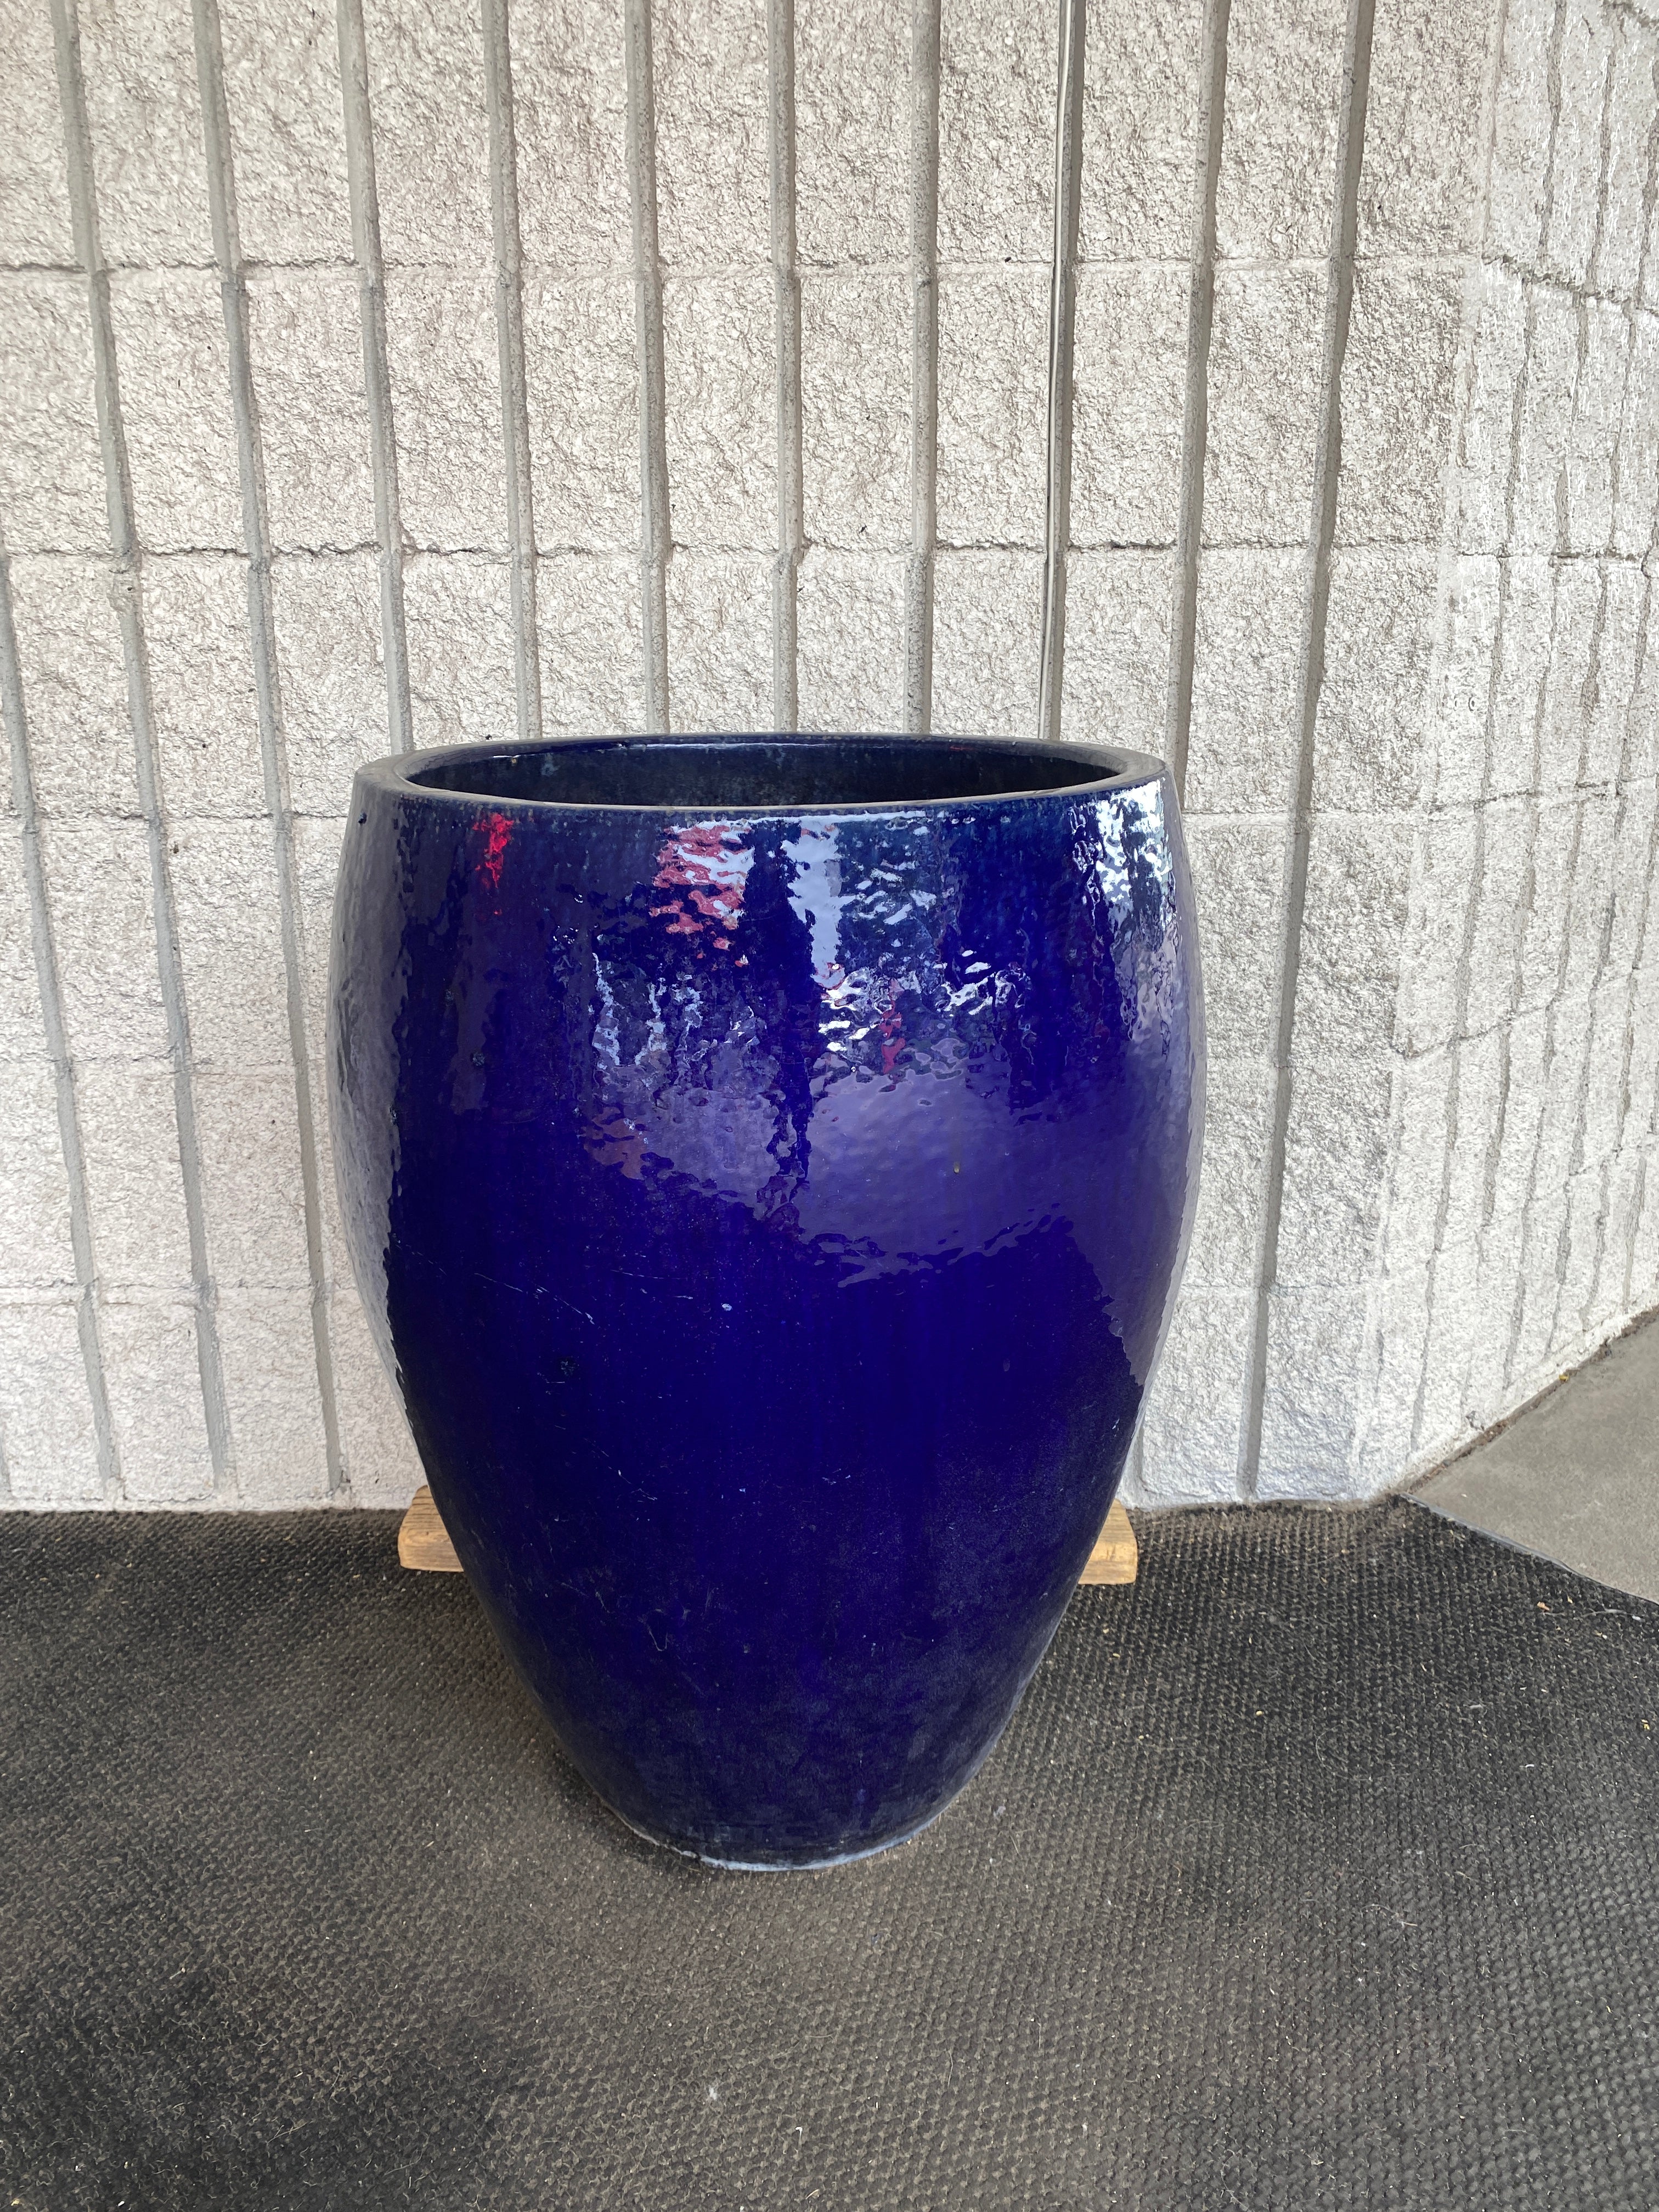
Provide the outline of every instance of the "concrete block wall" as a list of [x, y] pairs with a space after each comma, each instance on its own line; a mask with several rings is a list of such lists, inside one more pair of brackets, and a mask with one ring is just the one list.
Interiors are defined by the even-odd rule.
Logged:
[[390, 1389], [376, 1368], [340, 1245], [320, 1071], [327, 909], [354, 763], [397, 747], [590, 729], [900, 726], [1105, 738], [1169, 756], [1184, 787], [1203, 926], [1212, 1057], [1205, 1186], [1188, 1277], [1131, 1476], [1141, 1500], [1367, 1494], [1445, 1451], [1659, 1297], [1658, 927], [1650, 933], [1659, 640], [1648, 622], [1659, 474], [1659, 9], [1643, 0], [9, 0], [0, 104], [0, 683], [12, 776], [0, 838], [0, 1483], [15, 1505], [398, 1503], [420, 1477]]

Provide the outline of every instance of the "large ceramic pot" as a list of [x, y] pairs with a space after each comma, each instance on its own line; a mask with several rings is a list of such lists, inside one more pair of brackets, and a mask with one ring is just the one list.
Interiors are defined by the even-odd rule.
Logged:
[[683, 1853], [740, 1867], [817, 1866], [900, 1841], [933, 1818], [985, 1759], [1052, 1637], [1115, 1492], [1170, 1306], [1194, 1198], [1202, 1107], [1201, 1016], [1193, 910], [1171, 782], [1155, 760], [1096, 749], [934, 738], [611, 738], [445, 750], [382, 761], [358, 775], [339, 881], [332, 958], [330, 1074], [341, 1189], [356, 1274], [449, 1533], [494, 1628], [580, 1772], [631, 1827]]

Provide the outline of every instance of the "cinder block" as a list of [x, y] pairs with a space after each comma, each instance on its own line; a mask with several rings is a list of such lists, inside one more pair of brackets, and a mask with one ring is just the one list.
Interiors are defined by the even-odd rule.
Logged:
[[772, 363], [773, 295], [770, 276], [760, 271], [728, 277], [669, 283], [665, 288], [664, 331], [670, 515], [675, 544], [771, 551], [777, 545], [776, 422]]
[[1258, 259], [1323, 256], [1329, 249], [1346, 19], [1340, 0], [1236, 0], [1229, 17], [1225, 113], [1217, 199], [1217, 244], [1223, 257]]
[[[258, 1073], [210, 1067], [197, 1071], [194, 1091], [210, 1261], [220, 1289], [304, 1288], [311, 1280], [305, 1233], [304, 1196], [295, 1077], [291, 1067]], [[326, 1119], [326, 1097], [319, 1091], [312, 1098], [318, 1121]]]
[[1102, 546], [1173, 545], [1178, 527], [1190, 281], [1185, 266], [1141, 263], [1083, 270], [1077, 291], [1070, 531], [1074, 544]]
[[1352, 1462], [1352, 1494], [1367, 1496], [1399, 1481], [1412, 1460], [1417, 1403], [1426, 1352], [1430, 1308], [1429, 1269], [1420, 1267], [1389, 1268], [1374, 1292], [1374, 1311], [1362, 1357], [1360, 1392]]
[[1659, 853], [1656, 842], [1656, 787], [1652, 776], [1624, 787], [1616, 834], [1613, 868], [1613, 915], [1606, 956], [1606, 973], [1612, 977], [1629, 975], [1634, 966], [1644, 918], [1652, 904], [1652, 881]]
[[806, 729], [896, 731], [903, 726], [907, 565], [903, 556], [822, 551], [813, 548], [802, 564], [798, 586], [798, 694], [800, 723]]
[[1459, 550], [1472, 553], [1498, 552], [1508, 545], [1509, 497], [1517, 439], [1517, 407], [1521, 373], [1527, 349], [1527, 294], [1520, 279], [1506, 270], [1486, 264], [1468, 274], [1470, 330], [1461, 368], [1461, 411], [1453, 447], [1450, 511], [1452, 538]]
[[939, 248], [942, 261], [1012, 261], [1049, 264], [1053, 245], [1054, 137], [1059, 27], [1054, 10], [1040, 0], [1012, 0], [990, 9], [972, 0], [943, 0], [940, 35]]
[[538, 270], [526, 277], [522, 298], [535, 536], [541, 549], [632, 548], [639, 540], [641, 492], [635, 310], [632, 283], [615, 276], [565, 282]]
[[1659, 507], [1659, 327], [1650, 314], [1637, 317], [1629, 356], [1629, 376], [1624, 397], [1616, 459], [1612, 538], [1613, 551], [1639, 561], [1649, 553], [1656, 535], [1656, 509]]
[[1455, 1081], [1457, 1055], [1443, 1048], [1399, 1062], [1395, 1103], [1397, 1120], [1387, 1163], [1383, 1249], [1389, 1272], [1427, 1265], [1439, 1242], [1441, 1209], [1449, 1173], [1454, 1123], [1459, 1102]]
[[799, 0], [795, 11], [796, 222], [799, 255], [809, 265], [904, 262], [909, 252], [910, 11], [890, 0]]
[[1528, 292], [1529, 337], [1526, 385], [1516, 448], [1512, 529], [1508, 541], [1512, 550], [1545, 552], [1565, 550], [1569, 534], [1568, 443], [1578, 375], [1581, 308], [1567, 296], [1547, 288], [1533, 286]]
[[253, 271], [246, 283], [249, 341], [259, 418], [270, 539], [273, 549], [344, 550], [375, 542], [375, 523], [363, 365], [359, 277], [353, 269], [311, 269]]
[[1089, 261], [1185, 260], [1190, 253], [1197, 148], [1200, 53], [1202, 13], [1200, 0], [1097, 0], [1087, 15], [1079, 230], [1079, 253]]
[[1465, 306], [1462, 270], [1443, 266], [1362, 263], [1357, 266], [1350, 329], [1341, 380], [1341, 446], [1336, 533], [1339, 544], [1437, 544], [1444, 526], [1447, 472], [1452, 448], [1455, 379]]
[[526, 259], [557, 264], [563, 271], [627, 268], [632, 260], [630, 198], [625, 155], [627, 106], [623, 0], [548, 0], [548, 3], [514, 10], [509, 17], [520, 242]]
[[1212, 1049], [1220, 1054], [1267, 1058], [1275, 1046], [1282, 934], [1282, 888], [1285, 851], [1283, 824], [1259, 819], [1210, 819], [1193, 816], [1187, 823], [1204, 978], [1206, 1029]]
[[418, 745], [448, 744], [515, 734], [517, 716], [509, 566], [503, 557], [457, 554], [410, 556], [404, 570], [404, 596], [413, 728]]
[[1625, 1097], [1625, 1059], [1630, 1029], [1631, 992], [1627, 980], [1620, 975], [1601, 985], [1592, 999], [1590, 1040], [1584, 1073], [1575, 1172], [1605, 1163], [1620, 1146]]
[[321, 1504], [328, 1497], [328, 1467], [308, 1292], [302, 1289], [230, 1289], [220, 1291], [218, 1322], [226, 1398], [240, 1503], [268, 1510]]
[[1493, 684], [1501, 586], [1498, 561], [1492, 556], [1464, 556], [1452, 561], [1443, 581], [1438, 617], [1438, 647], [1431, 677], [1430, 738], [1424, 796], [1438, 807], [1455, 807], [1476, 802], [1485, 796], [1489, 711]]
[[168, 817], [256, 816], [265, 811], [266, 798], [251, 647], [248, 562], [240, 555], [180, 555], [155, 557], [144, 564], [144, 621], [151, 711], [162, 807]]
[[1323, 265], [1237, 270], [1224, 267], [1217, 273], [1210, 357], [1204, 537], [1206, 544], [1303, 545], [1311, 532], [1314, 459], [1317, 428], [1326, 271]]
[[395, 1390], [371, 1341], [355, 1288], [348, 1279], [337, 1285], [329, 1308], [342, 1447], [353, 1504], [359, 1506], [404, 1506], [426, 1478]]
[[1214, 548], [1201, 554], [1198, 569], [1194, 656], [1186, 803], [1197, 812], [1280, 814], [1293, 803], [1299, 721], [1301, 656], [1307, 621], [1310, 571], [1304, 552]]
[[1550, 52], [1558, 0], [1514, 0], [1505, 14], [1496, 103], [1488, 228], [1489, 250], [1530, 271], [1540, 265], [1553, 132], [1550, 98]]
[[1543, 1110], [1531, 1181], [1529, 1209], [1535, 1211], [1542, 1193], [1564, 1191], [1578, 1163], [1584, 1080], [1589, 1059], [1592, 1034], [1592, 1005], [1588, 998], [1561, 1000], [1550, 1010]]
[[1591, 287], [1631, 302], [1638, 297], [1645, 220], [1644, 198], [1650, 157], [1654, 100], [1654, 40], [1635, 21], [1609, 9], [1606, 24], [1613, 46], [1613, 75], [1608, 94], [1608, 158], [1605, 201], [1590, 277]]
[[80, 1332], [78, 1294], [0, 1293], [0, 1432], [13, 1505], [27, 1510], [101, 1504], [106, 1498]]
[[36, 550], [84, 550], [108, 552], [108, 510], [95, 408], [94, 365], [86, 279], [76, 276], [31, 270], [0, 273], [0, 312], [7, 333], [8, 374], [0, 381], [0, 512], [4, 514], [6, 546], [13, 556]]
[[1613, 544], [1620, 426], [1625, 410], [1631, 332], [1622, 309], [1591, 300], [1581, 309], [1583, 351], [1567, 449], [1565, 550], [1583, 553], [1606, 552]]
[[1144, 1450], [1139, 1480], [1124, 1495], [1133, 1505], [1171, 1506], [1230, 1498], [1236, 1494], [1245, 1363], [1251, 1325], [1252, 1299], [1236, 1293], [1194, 1291], [1179, 1297], [1143, 1418]]
[[1473, 809], [1431, 812], [1419, 822], [1411, 867], [1411, 885], [1406, 939], [1398, 963], [1399, 980], [1393, 1034], [1401, 1050], [1415, 1056], [1451, 1043], [1461, 1030], [1463, 957], [1472, 903], [1479, 902], [1484, 849], [1483, 827]]
[[93, 0], [78, 12], [79, 49], [97, 191], [101, 246], [106, 261], [115, 267], [210, 263], [214, 255], [191, 10], [179, 0], [160, 0], [154, 7], [133, 8], [116, 0]]
[[1537, 1158], [1549, 1071], [1548, 1018], [1543, 1011], [1521, 1012], [1509, 1027], [1505, 1038], [1509, 1073], [1497, 1143], [1492, 1184], [1487, 1206], [1488, 1243], [1499, 1235], [1501, 1224], [1522, 1223]]
[[1530, 882], [1523, 884], [1523, 904], [1521, 915], [1516, 1005], [1528, 1010], [1544, 1006], [1562, 990], [1566, 952], [1566, 913], [1579, 833], [1580, 803], [1564, 795], [1559, 799], [1541, 800], [1536, 805], [1530, 849]]
[[297, 812], [333, 817], [345, 812], [356, 766], [390, 750], [378, 562], [367, 554], [344, 556], [290, 556], [273, 560], [271, 573], [277, 662], [282, 687], [291, 801]]
[[446, 265], [472, 273], [489, 266], [493, 255], [482, 25], [477, 0], [451, 9], [433, 0], [365, 0], [363, 9], [382, 250], [388, 266]]
[[171, 827], [172, 878], [192, 1056], [198, 1066], [239, 1072], [284, 1067], [291, 1064], [273, 830], [269, 821], [180, 821]]
[[[1646, 599], [1647, 616], [1643, 644], [1634, 678], [1633, 692], [1627, 726], [1623, 773], [1627, 781], [1644, 777], [1659, 771], [1659, 622], [1655, 621], [1654, 597], [1650, 588]], [[1659, 562], [1644, 564], [1650, 585], [1651, 573], [1659, 573]]]
[[1562, 988], [1570, 996], [1579, 997], [1593, 990], [1601, 979], [1612, 927], [1614, 890], [1614, 839], [1619, 804], [1611, 793], [1591, 793], [1582, 799], [1565, 923], [1565, 949]]
[[1448, 1248], [1472, 1248], [1478, 1238], [1485, 1213], [1488, 1181], [1504, 1109], [1506, 1065], [1502, 1037], [1492, 1035], [1465, 1042], [1457, 1050], [1455, 1109], [1445, 1194], [1446, 1210], [1442, 1243]]
[[679, 269], [720, 268], [770, 258], [766, 10], [747, 0], [667, 0], [653, 10], [653, 38], [659, 250], [666, 264]]
[[1254, 1285], [1275, 1086], [1271, 1068], [1261, 1060], [1212, 1056], [1208, 1073], [1202, 1166], [1196, 1216], [1182, 1283], [1194, 1289], [1248, 1290]]
[[100, 1321], [106, 1387], [125, 1499], [133, 1505], [166, 1506], [206, 1503], [216, 1489], [204, 1404], [196, 1309], [192, 1302], [106, 1297], [100, 1302]]
[[392, 394], [402, 523], [408, 542], [424, 550], [507, 550], [507, 514], [495, 285], [488, 276], [434, 269], [400, 269], [389, 272], [386, 285], [387, 361]]
[[1471, 949], [1464, 1021], [1467, 1034], [1480, 1035], [1507, 1021], [1515, 1000], [1532, 835], [1532, 810], [1529, 801], [1519, 800], [1490, 805], [1484, 810], [1482, 869]]
[[1174, 559], [1164, 553], [1121, 550], [1073, 552], [1068, 562], [1061, 728], [1067, 738], [1106, 743], [1161, 756], [1165, 752], [1174, 586]]
[[1263, 1500], [1293, 1498], [1334, 1500], [1350, 1493], [1350, 1468], [1359, 1416], [1366, 1311], [1364, 1291], [1322, 1288], [1274, 1291], [1269, 1299], [1267, 1381], [1256, 1496]]
[[76, 1069], [76, 1090], [94, 1258], [100, 1291], [106, 1294], [152, 1294], [176, 1298], [190, 1297], [192, 1275], [179, 1147], [177, 1093], [173, 1068], [165, 1061], [128, 1062], [87, 1060]]
[[1042, 543], [1046, 507], [1048, 277], [1035, 270], [998, 270], [952, 276], [940, 284], [939, 325], [938, 529], [941, 543], [967, 546], [1006, 543], [1036, 546]]
[[1549, 150], [1549, 215], [1543, 246], [1543, 263], [1550, 273], [1577, 291], [1587, 284], [1597, 229], [1603, 164], [1604, 96], [1612, 52], [1613, 17], [1602, 6], [1569, 5], [1564, 9], [1558, 58], [1553, 55], [1552, 76], [1557, 78], [1554, 126]]
[[149, 848], [143, 823], [107, 817], [59, 817], [41, 824], [42, 860], [52, 915], [67, 1042], [72, 1057], [161, 1059], [167, 1052], [167, 1034], [157, 966]]
[[546, 734], [638, 731], [646, 727], [641, 568], [638, 561], [624, 556], [592, 556], [579, 554], [538, 562], [538, 615], [542, 669], [544, 729]]
[[863, 551], [908, 547], [910, 533], [910, 459], [911, 299], [908, 278], [901, 272], [856, 270], [806, 279], [802, 289], [802, 449], [805, 533], [812, 544]]
[[1559, 795], [1574, 790], [1581, 781], [1587, 734], [1587, 701], [1596, 682], [1599, 638], [1602, 627], [1605, 591], [1603, 569], [1599, 562], [1574, 561], [1561, 563], [1556, 570], [1554, 601], [1539, 726], [1536, 786], [1546, 795]]
[[20, 10], [8, 23], [8, 65], [0, 81], [0, 265], [72, 264], [75, 256], [70, 222], [63, 125], [56, 72], [52, 21], [47, 10]]
[[1556, 614], [1556, 577], [1552, 565], [1540, 556], [1517, 556], [1505, 563], [1503, 573], [1487, 786], [1490, 794], [1501, 797], [1533, 791], [1536, 786], [1545, 684], [1548, 677]]
[[325, 1070], [327, 986], [334, 895], [338, 872], [342, 838], [348, 823], [339, 819], [300, 818], [294, 823], [296, 916], [300, 942], [307, 1056], [313, 1073], [320, 1129], [325, 1118], [325, 1090], [319, 1080]]
[[666, 595], [671, 707], [675, 729], [763, 729], [774, 726], [772, 562], [761, 556], [680, 550], [668, 566]]
[[1478, 1431], [1480, 1420], [1469, 1408], [1469, 1368], [1477, 1341], [1481, 1340], [1485, 1320], [1478, 1296], [1479, 1258], [1473, 1248], [1462, 1247], [1445, 1250], [1435, 1264], [1425, 1312], [1427, 1328], [1421, 1386], [1421, 1405], [1415, 1425], [1413, 1457], [1419, 1465], [1431, 1465], [1466, 1447]]
[[1399, 817], [1365, 821], [1340, 814], [1315, 820], [1307, 855], [1307, 895], [1301, 932], [1301, 965], [1297, 980], [1297, 1036], [1299, 1053], [1372, 1053], [1394, 1041], [1413, 843], [1413, 824]]
[[12, 601], [31, 769], [37, 805], [43, 814], [137, 813], [138, 799], [125, 660], [116, 599], [117, 583], [108, 561], [78, 556], [49, 556], [17, 559], [11, 565]]
[[1497, 15], [1483, 1], [1382, 0], [1374, 18], [1367, 97], [1364, 155], [1359, 183], [1359, 252], [1367, 257], [1388, 253], [1454, 253], [1478, 247], [1483, 99]]
[[147, 551], [243, 550], [241, 495], [229, 383], [228, 342], [217, 274], [181, 269], [115, 274], [110, 283], [110, 307], [119, 369], [121, 402], [137, 532]]
[[335, 15], [325, 9], [272, 7], [266, 0], [221, 0], [218, 10], [242, 255], [251, 262], [273, 264], [349, 260], [352, 248], [337, 31]]
[[70, 1237], [70, 1189], [59, 1133], [55, 1072], [48, 1060], [0, 1060], [0, 1111], [7, 1142], [0, 1151], [0, 1284], [13, 1289], [72, 1286], [77, 1279]]
[[1395, 550], [1348, 550], [1333, 555], [1326, 617], [1323, 675], [1316, 711], [1312, 802], [1316, 809], [1345, 808], [1364, 812], [1409, 807], [1418, 800], [1423, 786], [1425, 736], [1434, 641], [1439, 563], [1433, 554]]
[[0, 1060], [34, 1060], [46, 1054], [46, 1040], [39, 983], [33, 917], [30, 906], [21, 823], [0, 820]]
[[1039, 697], [1041, 556], [1017, 551], [943, 550], [935, 563], [933, 682], [933, 727], [957, 732], [1029, 736], [1035, 732]]
[[1561, 1304], [1569, 1248], [1568, 1194], [1564, 1185], [1536, 1192], [1528, 1210], [1518, 1285], [1518, 1318], [1506, 1366], [1506, 1382], [1511, 1403], [1522, 1403], [1556, 1379], [1562, 1367], [1554, 1348], [1557, 1319]]
[[1623, 1150], [1638, 1146], [1652, 1133], [1659, 1118], [1659, 963], [1650, 960], [1634, 977], [1629, 1000], [1626, 1059], [1628, 1092], [1623, 1102], [1623, 1115], [1620, 1142]]
[[1638, 655], [1643, 646], [1643, 623], [1650, 594], [1648, 582], [1635, 562], [1613, 560], [1601, 564], [1602, 595], [1593, 680], [1586, 687], [1583, 702], [1584, 726], [1580, 767], [1583, 782], [1604, 786], [1622, 775], [1633, 738], [1632, 705], [1638, 677]]
[[1659, 1298], [1659, 1141], [1650, 1141], [1645, 1151], [1641, 1207], [1631, 1249], [1628, 1285], [1623, 1301], [1624, 1310], [1632, 1313], [1647, 1311]]
[[1373, 1266], [1381, 1228], [1385, 1176], [1389, 1152], [1394, 1063], [1391, 1055], [1335, 1054], [1321, 1044], [1298, 1056], [1292, 1077], [1278, 1253], [1278, 1281], [1282, 1286], [1343, 1285], [1361, 1280]]

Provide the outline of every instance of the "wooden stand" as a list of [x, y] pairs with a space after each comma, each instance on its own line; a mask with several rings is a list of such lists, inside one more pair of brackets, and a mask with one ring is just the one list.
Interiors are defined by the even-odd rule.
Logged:
[[[427, 1486], [422, 1486], [416, 1492], [398, 1529], [398, 1555], [402, 1565], [416, 1571], [459, 1572], [462, 1567]], [[1080, 1586], [1123, 1585], [1134, 1582], [1138, 1570], [1138, 1546], [1127, 1511], [1120, 1501], [1114, 1501], [1101, 1534], [1079, 1578]]]

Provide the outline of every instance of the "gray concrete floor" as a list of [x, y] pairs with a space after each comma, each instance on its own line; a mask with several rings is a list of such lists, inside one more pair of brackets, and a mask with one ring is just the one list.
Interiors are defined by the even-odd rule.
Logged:
[[1449, 1517], [1567, 1565], [1617, 1589], [1659, 1601], [1659, 1316], [1619, 1339], [1530, 1409], [1419, 1484], [1413, 1493], [1420, 1503]]

